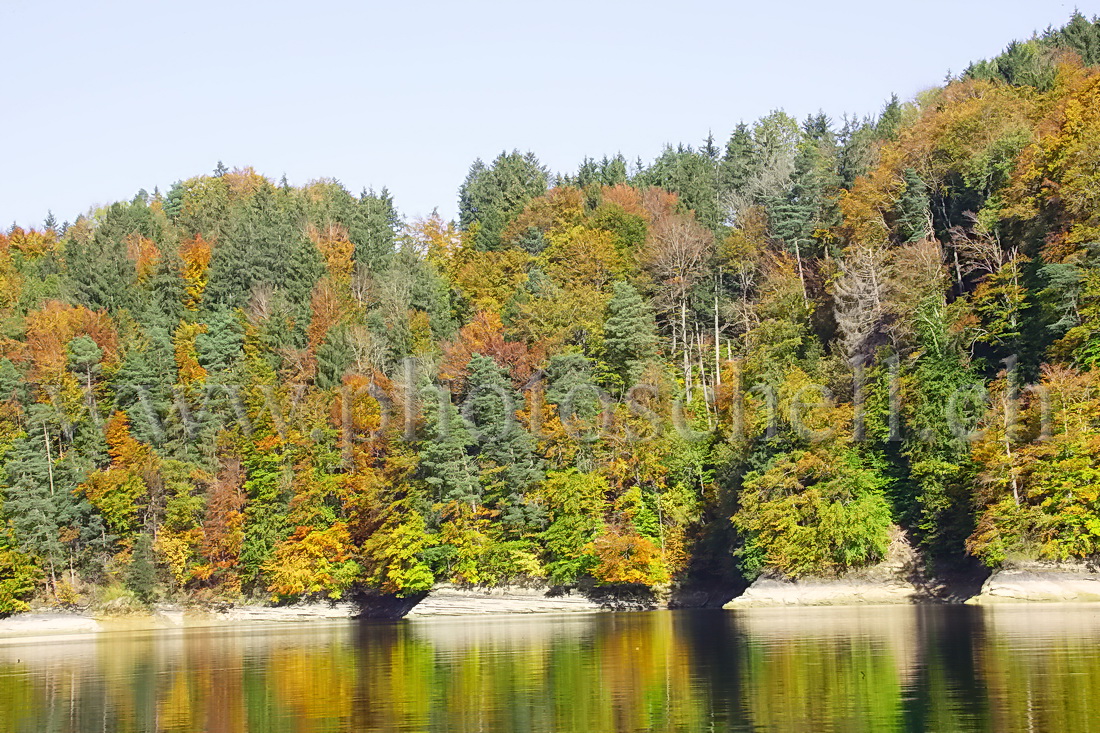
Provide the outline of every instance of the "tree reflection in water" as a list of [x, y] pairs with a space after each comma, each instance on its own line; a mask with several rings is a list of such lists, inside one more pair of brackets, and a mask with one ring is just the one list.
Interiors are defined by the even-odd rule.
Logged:
[[105, 634], [98, 638], [0, 646], [0, 731], [78, 733], [113, 731], [316, 733], [332, 731], [675, 731], [728, 730], [818, 731], [951, 730], [967, 731], [1092, 730], [1100, 723], [1100, 613], [1087, 607], [946, 607], [745, 610], [734, 612], [665, 612], [302, 625]]

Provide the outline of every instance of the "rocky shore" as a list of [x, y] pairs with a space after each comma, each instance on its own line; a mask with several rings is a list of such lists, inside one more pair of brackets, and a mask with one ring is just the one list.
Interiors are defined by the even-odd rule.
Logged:
[[965, 603], [975, 605], [994, 605], [1018, 603], [1100, 603], [1100, 569], [1083, 563], [1058, 563], [1020, 562], [994, 571], [986, 577], [984, 572], [965, 572], [949, 577], [929, 578], [915, 563], [892, 561], [861, 571], [833, 577], [811, 577], [794, 580], [764, 575], [751, 584], [744, 593], [724, 605], [726, 609], [795, 606], [849, 606], [927, 603]]
[[365, 616], [379, 618], [428, 618], [440, 616], [486, 616], [542, 613], [547, 614], [654, 609], [668, 607], [668, 597], [640, 591], [596, 592], [591, 590], [511, 586], [495, 588], [470, 588], [440, 585], [424, 596], [403, 601], [388, 598], [384, 604], [369, 598], [348, 602], [313, 602], [279, 606], [251, 605], [228, 605], [221, 607], [190, 607], [162, 604], [149, 611], [111, 606], [97, 611], [45, 611], [22, 614], [0, 619], [0, 644], [13, 642], [24, 643], [41, 639], [115, 631], [131, 631], [220, 626], [239, 624], [339, 620]]
[[856, 577], [841, 577], [837, 578], [810, 578], [795, 580], [772, 578], [760, 578], [748, 587], [745, 593], [724, 605], [725, 609], [787, 606], [837, 606], [911, 604], [920, 601], [922, 592], [916, 585], [901, 578], [878, 580]]
[[705, 588], [678, 589], [657, 593], [642, 589], [559, 588], [512, 586], [479, 589], [441, 584], [427, 594], [407, 599], [365, 598], [341, 602], [307, 602], [279, 606], [257, 605], [194, 606], [160, 605], [151, 610], [112, 606], [88, 611], [39, 611], [0, 619], [0, 643], [22, 643], [115, 631], [138, 631], [252, 624], [342, 620], [359, 617], [420, 619], [437, 617], [583, 613], [689, 607], [722, 607], [728, 609], [781, 607], [898, 605], [931, 602], [963, 602], [982, 605], [1017, 603], [1075, 603], [1100, 602], [1100, 570], [1084, 564], [1021, 563], [996, 571], [978, 588], [976, 581], [931, 582], [922, 575], [911, 550], [903, 543], [894, 546], [887, 561], [863, 571], [832, 577], [805, 578], [794, 580], [762, 575], [738, 596], [721, 605], [732, 593], [731, 589]]
[[831, 577], [809, 577], [791, 579], [765, 574], [758, 578], [740, 595], [724, 605], [725, 609], [794, 606], [846, 606], [907, 604], [917, 602], [928, 595], [930, 583], [925, 580], [916, 550], [903, 532], [895, 528], [885, 560], [871, 567]]
[[1015, 564], [996, 571], [986, 580], [978, 594], [966, 601], [971, 604], [986, 605], [1012, 603], [1039, 603], [1064, 602], [1069, 603], [1100, 602], [1100, 569], [1081, 563], [1044, 563], [1032, 562]]

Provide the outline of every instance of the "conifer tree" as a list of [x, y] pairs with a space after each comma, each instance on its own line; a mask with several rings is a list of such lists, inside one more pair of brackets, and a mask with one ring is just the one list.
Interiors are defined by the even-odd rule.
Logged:
[[646, 361], [655, 356], [656, 333], [653, 313], [634, 287], [627, 282], [619, 281], [614, 284], [604, 324], [604, 360], [617, 378], [621, 389], [626, 389], [632, 386], [640, 375]]
[[155, 571], [152, 544], [152, 540], [149, 534], [143, 532], [135, 539], [132, 552], [132, 560], [126, 575], [126, 587], [143, 603], [148, 604], [155, 598]]
[[897, 226], [903, 242], [913, 242], [921, 240], [930, 234], [931, 216], [929, 209], [930, 201], [927, 185], [914, 169], [909, 168], [904, 171], [905, 188], [897, 204]]
[[425, 416], [425, 427], [419, 455], [419, 473], [430, 489], [430, 498], [437, 502], [464, 502], [475, 506], [481, 498], [481, 486], [478, 478], [476, 465], [469, 451], [474, 444], [465, 421], [444, 390], [429, 387], [421, 393]]
[[480, 159], [474, 162], [459, 192], [459, 215], [461, 228], [472, 231], [476, 224], [475, 243], [480, 250], [494, 250], [500, 247], [500, 237], [508, 221], [522, 210], [528, 202], [546, 192], [550, 176], [532, 153], [522, 154], [517, 150], [510, 153], [502, 152], [488, 168]]
[[520, 395], [513, 390], [505, 373], [491, 358], [475, 354], [469, 363], [468, 390], [463, 413], [475, 432], [477, 455], [485, 495], [510, 517], [512, 523], [525, 523], [525, 495], [532, 486], [542, 478], [542, 469], [534, 453], [534, 440], [517, 418], [516, 413], [520, 406]]

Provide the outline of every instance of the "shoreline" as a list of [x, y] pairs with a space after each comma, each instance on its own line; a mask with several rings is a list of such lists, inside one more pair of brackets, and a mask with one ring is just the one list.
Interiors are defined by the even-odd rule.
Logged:
[[[29, 643], [82, 637], [114, 632], [137, 632], [197, 628], [215, 628], [243, 624], [271, 625], [370, 618], [385, 620], [386, 614], [374, 614], [362, 604], [350, 601], [311, 601], [279, 606], [252, 604], [231, 605], [224, 608], [162, 604], [150, 609], [121, 613], [108, 610], [37, 610], [0, 619], [0, 645]], [[627, 598], [614, 604], [571, 590], [553, 593], [544, 588], [526, 588], [514, 586], [480, 589], [467, 589], [444, 585], [434, 589], [405, 613], [390, 618], [423, 619], [441, 617], [497, 617], [523, 615], [548, 615], [665, 609], [668, 604]]]
[[[978, 588], [956, 595], [929, 595], [911, 581], [879, 573], [837, 578], [811, 578], [795, 581], [761, 577], [728, 603], [678, 603], [671, 594], [646, 593], [586, 592], [576, 589], [511, 586], [472, 589], [442, 584], [420, 599], [410, 599], [401, 612], [388, 618], [423, 619], [473, 617], [486, 618], [525, 615], [552, 615], [711, 607], [729, 610], [783, 608], [902, 606], [906, 605], [1051, 606], [1095, 604], [1100, 611], [1100, 573], [1085, 566], [1026, 563], [994, 571]], [[372, 613], [369, 605], [350, 601], [315, 601], [276, 606], [253, 604], [232, 605], [222, 608], [165, 604], [126, 614], [104, 610], [41, 610], [0, 618], [0, 645], [45, 642], [111, 633], [225, 627], [240, 624], [272, 625], [386, 617], [386, 613]], [[696, 589], [694, 598], [710, 598], [708, 592]]]

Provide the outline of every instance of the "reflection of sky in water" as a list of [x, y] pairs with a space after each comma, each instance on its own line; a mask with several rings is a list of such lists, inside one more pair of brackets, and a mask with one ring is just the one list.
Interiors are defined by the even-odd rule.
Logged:
[[915, 730], [1100, 730], [1100, 608], [1016, 606], [991, 608], [951, 607], [748, 609], [731, 612], [672, 612], [415, 620], [367, 624], [341, 622], [106, 634], [97, 637], [0, 646], [0, 731], [171, 731], [262, 732], [450, 730], [525, 731], [690, 731], [703, 730], [848, 731]]

